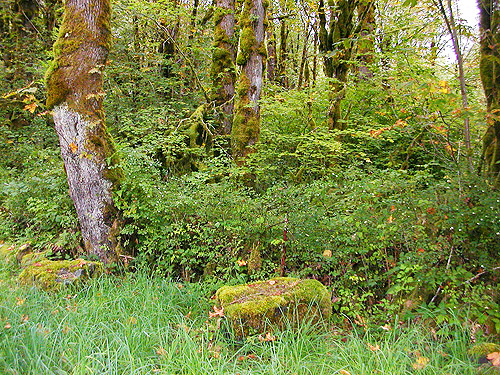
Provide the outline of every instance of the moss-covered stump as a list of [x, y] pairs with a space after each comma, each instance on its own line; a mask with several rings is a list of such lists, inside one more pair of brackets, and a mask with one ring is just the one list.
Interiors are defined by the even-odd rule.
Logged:
[[293, 278], [281, 277], [266, 281], [234, 286], [225, 286], [216, 291], [216, 302], [219, 308], [223, 308], [224, 315], [228, 320], [230, 326], [237, 337], [266, 332], [271, 329], [278, 329], [285, 328], [290, 325], [297, 326], [303, 321], [311, 321], [316, 322], [331, 315], [332, 309], [330, 295], [325, 286], [316, 280], [310, 279], [303, 280]]
[[82, 259], [54, 261], [44, 259], [29, 265], [23, 270], [19, 276], [19, 280], [24, 284], [33, 284], [38, 286], [45, 290], [53, 291], [59, 289], [62, 285], [78, 283], [103, 274], [103, 265], [98, 262], [87, 261]]

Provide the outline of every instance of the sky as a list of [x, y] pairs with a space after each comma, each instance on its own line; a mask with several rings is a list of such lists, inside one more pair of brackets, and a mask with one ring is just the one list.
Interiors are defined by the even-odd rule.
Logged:
[[477, 4], [476, 0], [451, 0], [453, 1], [457, 1], [460, 11], [461, 15], [467, 22], [469, 26], [477, 27], [478, 23], [478, 11]]

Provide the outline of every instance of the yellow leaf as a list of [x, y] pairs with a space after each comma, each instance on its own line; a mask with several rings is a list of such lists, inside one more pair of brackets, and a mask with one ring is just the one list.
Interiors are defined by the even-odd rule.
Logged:
[[23, 305], [26, 299], [23, 299], [19, 297], [16, 297], [16, 305], [19, 306]]
[[224, 316], [224, 307], [221, 307], [219, 310], [214, 304], [213, 308], [214, 312], [209, 312], [209, 318], [212, 318], [217, 316], [222, 317]]
[[330, 250], [326, 250], [323, 252], [323, 256], [327, 258], [333, 257], [332, 256], [332, 251]]
[[11, 328], [11, 324], [8, 322], [7, 322], [4, 327], [6, 329], [10, 329]]
[[387, 220], [388, 223], [392, 223], [394, 220], [393, 216], [391, 214], [390, 216]]
[[351, 375], [351, 373], [346, 370], [341, 369], [340, 371], [339, 369], [339, 374], [344, 375]]
[[78, 146], [73, 142], [72, 142], [67, 146], [70, 148], [72, 153], [76, 153], [77, 149], [78, 151]]
[[374, 346], [368, 343], [367, 344], [368, 348], [372, 351], [376, 351], [380, 350], [380, 346], [378, 344]]
[[416, 361], [416, 362], [412, 364], [413, 369], [418, 370], [424, 369], [430, 361], [429, 358], [421, 356], [419, 356]]
[[37, 103], [33, 102], [33, 103], [25, 105], [24, 110], [26, 110], [33, 114], [38, 106]]

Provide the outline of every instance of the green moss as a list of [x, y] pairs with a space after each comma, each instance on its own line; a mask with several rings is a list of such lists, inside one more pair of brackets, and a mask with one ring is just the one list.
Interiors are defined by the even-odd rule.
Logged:
[[[66, 283], [71, 282], [78, 282], [103, 273], [103, 267], [101, 263], [88, 261], [82, 259], [58, 261], [54, 261], [43, 259], [26, 267], [19, 276], [20, 282], [24, 284], [34, 284], [45, 290], [57, 290]], [[81, 272], [81, 276], [75, 277], [74, 275]]]
[[[74, 6], [66, 5], [64, 17], [59, 32], [58, 37], [53, 47], [54, 60], [50, 65], [46, 73], [47, 93], [47, 107], [50, 109], [64, 102], [81, 114], [87, 114], [93, 117], [96, 107], [92, 104], [95, 100], [99, 101], [102, 99], [94, 97], [102, 92], [102, 77], [97, 73], [92, 73], [92, 69], [97, 68], [104, 65], [111, 42], [110, 15], [111, 9], [109, 0], [102, 1], [92, 0], [90, 4], [91, 11], [97, 15], [96, 27], [100, 32], [95, 32], [87, 26], [86, 11]], [[100, 48], [105, 51], [97, 56], [88, 54], [88, 48]]]
[[268, 325], [281, 327], [289, 321], [298, 319], [297, 324], [303, 319], [310, 319], [317, 320], [321, 318], [328, 318], [331, 314], [331, 304], [330, 295], [325, 287], [316, 280], [303, 280], [285, 277], [281, 277], [265, 281], [231, 287], [227, 286], [220, 288], [216, 294], [216, 300], [220, 307], [224, 307], [224, 312], [235, 330], [245, 334], [251, 331], [264, 331]]

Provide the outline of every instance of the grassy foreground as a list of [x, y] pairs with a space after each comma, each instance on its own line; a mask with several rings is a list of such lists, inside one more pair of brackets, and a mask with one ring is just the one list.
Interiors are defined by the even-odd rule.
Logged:
[[363, 375], [368, 374], [477, 374], [477, 367], [467, 355], [469, 344], [467, 332], [455, 329], [446, 339], [437, 340], [429, 330], [419, 326], [404, 326], [386, 331], [380, 328], [363, 334], [340, 334], [333, 328], [304, 327], [299, 332], [287, 331], [269, 336], [265, 339], [252, 338], [243, 343], [235, 343], [217, 329], [217, 318], [209, 319], [210, 301], [207, 297], [210, 293], [201, 285], [183, 285], [140, 275], [130, 275], [123, 278], [103, 277], [80, 289], [68, 289], [56, 294], [49, 294], [36, 289], [19, 286], [4, 264], [0, 264], [0, 374], [38, 375], [45, 374], [128, 374], [319, 374]]

